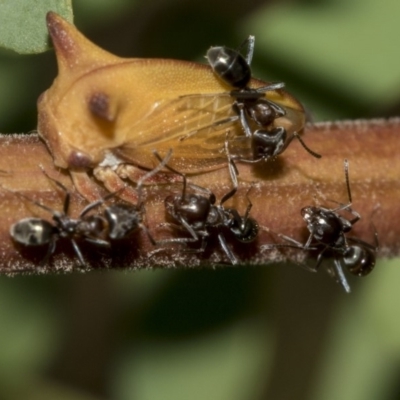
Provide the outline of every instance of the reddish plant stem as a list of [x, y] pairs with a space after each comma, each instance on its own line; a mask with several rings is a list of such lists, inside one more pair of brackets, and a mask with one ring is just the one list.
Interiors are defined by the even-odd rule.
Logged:
[[[247, 205], [246, 193], [251, 189], [249, 194], [253, 207], [250, 214], [264, 228], [292, 237], [304, 243], [308, 236], [306, 227], [299, 210], [306, 205], [322, 205], [333, 209], [336, 205], [331, 200], [343, 203], [348, 202], [342, 161], [347, 158], [350, 164], [349, 174], [353, 199], [353, 209], [361, 214], [362, 220], [354, 226], [352, 235], [373, 244], [374, 226], [379, 234], [379, 256], [395, 256], [399, 254], [400, 244], [400, 210], [398, 206], [400, 199], [400, 158], [397, 153], [400, 146], [400, 119], [384, 120], [355, 121], [332, 123], [321, 123], [307, 126], [303, 138], [309, 147], [324, 156], [320, 160], [312, 158], [295, 139], [284, 154], [274, 161], [263, 164], [239, 164], [239, 193], [225, 206], [234, 206], [243, 214]], [[2, 211], [0, 215], [0, 273], [71, 271], [76, 265], [76, 258], [69, 243], [65, 241], [58, 243], [56, 252], [48, 265], [38, 266], [46, 252], [46, 248], [39, 249], [27, 248], [17, 245], [10, 239], [9, 227], [21, 218], [33, 216], [40, 216], [51, 220], [51, 216], [35, 205], [18, 197], [14, 192], [19, 192], [54, 209], [61, 210], [64, 195], [41, 172], [39, 164], [52, 176], [60, 181], [72, 191], [71, 215], [76, 216], [86, 203], [74, 192], [68, 175], [55, 169], [50, 154], [37, 135], [0, 135], [0, 169], [7, 172], [0, 176], [1, 181], [0, 195]], [[217, 263], [228, 263], [216, 242], [216, 238], [211, 238], [206, 253], [194, 254], [180, 251], [182, 246], [173, 246], [169, 249], [158, 251], [152, 246], [144, 232], [139, 232], [128, 241], [114, 244], [110, 252], [100, 252], [96, 246], [79, 242], [89, 269], [118, 268], [135, 268], [189, 266], [207, 266]], [[243, 264], [265, 264], [281, 260], [301, 260], [308, 256], [305, 252], [291, 249], [260, 250], [261, 245], [282, 242], [277, 236], [262, 229], [256, 244], [238, 244], [229, 239], [229, 244]], [[145, 189], [146, 223], [156, 240], [178, 235], [169, 229], [159, 227], [165, 220], [164, 198], [169, 194], [180, 192], [182, 185], [157, 185]], [[212, 190], [217, 195], [217, 201], [232, 187], [227, 168], [214, 171], [189, 177], [189, 181]]]

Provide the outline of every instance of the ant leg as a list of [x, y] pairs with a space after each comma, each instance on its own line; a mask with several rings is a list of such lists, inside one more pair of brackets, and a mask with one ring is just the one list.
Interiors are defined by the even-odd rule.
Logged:
[[[238, 181], [237, 177], [239, 174], [239, 172], [233, 158], [230, 153], [229, 148], [229, 140], [227, 139], [226, 138], [224, 148], [225, 146], [225, 152], [227, 156], [228, 160], [228, 166], [232, 182], [234, 187], [237, 188], [238, 186]], [[225, 136], [228, 137], [228, 134]]]
[[95, 201], [101, 198], [101, 193], [99, 187], [87, 173], [86, 171], [75, 171], [69, 170], [70, 175], [74, 186], [78, 193], [86, 199], [90, 203]]
[[94, 238], [85, 237], [84, 239], [85, 241], [94, 245], [100, 246], [102, 247], [106, 247], [108, 248], [112, 245], [107, 241], [102, 239]]
[[[169, 166], [166, 162], [165, 164], [165, 168], [166, 168], [175, 174], [176, 174], [182, 177], [183, 182], [182, 199], [184, 199], [186, 195], [187, 180], [186, 175]], [[159, 154], [155, 149], [153, 152], [153, 153], [155, 156], [160, 162], [160, 164], [163, 160]]]
[[221, 246], [225, 253], [228, 257], [229, 258], [232, 265], [238, 265], [239, 263], [238, 259], [235, 256], [232, 251], [229, 247], [227, 243], [225, 238], [222, 233], [219, 233], [218, 236], [219, 241]]
[[154, 246], [158, 244], [153, 237], [148, 229], [146, 225], [142, 224], [139, 225], [142, 230], [144, 230], [144, 231], [149, 239], [152, 245], [154, 245]]
[[[146, 180], [151, 178], [163, 169], [167, 164], [171, 157], [172, 153], [172, 149], [170, 149], [165, 157], [160, 162], [157, 166], [142, 177], [137, 183], [136, 189], [138, 196], [138, 204], [140, 207], [140, 209], [143, 216], [145, 213], [145, 205], [142, 199], [142, 185]], [[154, 239], [150, 233], [146, 225], [140, 223], [140, 228], [145, 231], [152, 245], [157, 245]]]
[[[103, 183], [103, 184], [108, 191], [112, 193], [121, 191], [121, 198], [131, 204], [136, 204], [138, 199], [137, 193], [135, 189], [126, 185], [126, 183], [120, 178], [125, 178], [121, 172], [119, 167], [116, 172], [109, 167], [97, 167], [93, 170], [93, 174], [96, 179]], [[98, 197], [95, 201], [99, 200]]]
[[190, 232], [190, 234], [195, 241], [199, 240], [199, 237], [195, 230], [192, 227], [183, 217], [179, 216], [179, 221], [182, 226], [186, 229], [189, 234]]
[[[93, 173], [97, 179], [101, 181], [110, 192], [117, 192], [125, 189], [122, 198], [128, 202], [133, 204], [141, 202], [141, 188], [144, 182], [145, 181], [150, 179], [160, 171], [164, 167], [166, 162], [168, 162], [173, 150], [171, 150], [160, 164], [152, 170], [143, 175], [143, 171], [131, 165], [120, 164], [116, 171], [115, 171], [108, 167], [98, 167], [94, 169]], [[137, 182], [137, 186], [135, 190], [132, 188], [126, 186], [125, 182], [123, 182], [121, 178], [127, 178], [135, 182], [135, 172], [140, 171], [140, 176]]]
[[47, 249], [47, 252], [43, 259], [39, 264], [41, 267], [46, 265], [50, 259], [50, 258], [54, 253], [56, 249], [56, 245], [57, 239], [53, 238], [52, 238]]
[[[166, 166], [170, 159], [173, 151], [171, 148], [167, 153], [164, 159], [160, 160], [160, 163], [153, 169], [140, 178], [137, 183], [137, 187], [136, 188], [139, 193], [143, 184], [145, 181], [151, 178], [159, 172]], [[139, 200], [140, 198], [140, 193], [139, 194]]]
[[[272, 91], [282, 89], [285, 87], [285, 83], [281, 82], [275, 82], [277, 83], [272, 83], [266, 86], [265, 86], [255, 89], [257, 93], [264, 93], [268, 91]], [[271, 102], [270, 102], [280, 109], [280, 113], [283, 112], [282, 116], [283, 115], [287, 114], [286, 113], [283, 108], [282, 108], [275, 103]]]
[[351, 213], [351, 214], [354, 215], [354, 218], [348, 222], [352, 225], [353, 225], [361, 219], [361, 217], [359, 213], [351, 209], [351, 207], [347, 207], [346, 210]]
[[246, 138], [247, 137], [251, 137], [252, 136], [252, 132], [250, 128], [249, 123], [246, 116], [245, 111], [243, 104], [238, 102], [239, 101], [235, 101], [232, 106], [233, 110], [237, 113], [238, 117], [239, 117], [240, 123], [245, 133]]
[[89, 204], [83, 209], [79, 215], [80, 218], [84, 216], [90, 211], [93, 209], [98, 207], [104, 203], [111, 198], [112, 198], [116, 196], [126, 188], [124, 187], [114, 192], [107, 195], [101, 199], [100, 199]]
[[86, 266], [86, 264], [82, 254], [79, 248], [79, 247], [73, 238], [70, 239], [70, 240], [72, 244], [74, 251], [78, 258], [79, 262], [79, 264], [78, 264], [80, 268], [85, 268]]
[[45, 266], [48, 262], [53, 253], [55, 252], [56, 244], [58, 237], [53, 237], [50, 241], [48, 247], [45, 257], [40, 261], [39, 265], [41, 266]]
[[[182, 200], [184, 199], [186, 195], [187, 181], [186, 175], [178, 171], [166, 164], [165, 168], [169, 169], [170, 171], [182, 177], [183, 181]], [[209, 190], [200, 186], [193, 184], [190, 183], [189, 186], [194, 189], [209, 196], [210, 198], [210, 202], [213, 203], [215, 202], [215, 197], [213, 193]], [[153, 154], [160, 160], [161, 160], [161, 156], [159, 155], [157, 151], [153, 151]]]
[[317, 272], [323, 260], [323, 255], [325, 251], [328, 248], [326, 247], [318, 254], [317, 261], [314, 267], [314, 272]]
[[238, 178], [237, 180], [238, 171], [236, 166], [229, 152], [229, 144], [228, 140], [225, 140], [225, 150], [228, 160], [228, 167], [233, 185], [233, 188], [227, 193], [223, 196], [220, 202], [220, 205], [222, 205], [229, 199], [234, 196], [237, 191], [238, 187]]
[[[304, 250], [304, 248], [305, 246], [300, 242], [290, 237], [280, 233], [278, 233], [264, 226], [261, 226], [260, 229], [265, 232], [272, 233], [282, 239], [291, 243], [293, 243], [291, 245], [287, 244], [278, 244], [274, 243], [266, 245], [262, 245], [261, 248], [263, 250], [268, 250], [274, 248], [284, 247], [295, 248]], [[305, 250], [309, 250], [310, 249], [305, 249]]]
[[[142, 188], [143, 182], [157, 174], [160, 170], [164, 168], [164, 167], [169, 168], [167, 164], [171, 157], [172, 153], [172, 149], [170, 149], [165, 157], [162, 160], [160, 156], [155, 150], [153, 153], [160, 161], [159, 165], [145, 175], [139, 180], [137, 184], [138, 200], [138, 204], [140, 205], [142, 213], [145, 214], [145, 206], [142, 200]], [[152, 245], [156, 245], [157, 243], [149, 231], [146, 225], [140, 224], [141, 229], [144, 230], [150, 241]], [[186, 179], [183, 175], [184, 181], [184, 189], [186, 186]], [[175, 170], [172, 171], [175, 172]]]
[[[168, 224], [171, 226], [189, 233], [192, 237], [190, 238], [173, 238], [161, 240], [156, 242], [157, 245], [161, 244], [174, 243], [193, 243], [199, 240], [201, 238], [198, 234], [185, 219], [180, 216], [179, 217], [179, 221], [180, 225], [178, 224]], [[205, 234], [201, 234], [202, 238], [203, 237], [207, 234], [203, 233]]]
[[338, 283], [342, 286], [346, 293], [350, 293], [351, 291], [350, 287], [343, 271], [342, 266], [337, 258], [334, 259], [335, 272], [335, 276]]

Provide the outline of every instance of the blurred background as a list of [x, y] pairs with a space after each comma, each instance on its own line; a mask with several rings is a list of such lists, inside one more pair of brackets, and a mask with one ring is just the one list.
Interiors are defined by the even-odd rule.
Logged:
[[[350, 279], [353, 292], [349, 296], [323, 271], [312, 275], [295, 264], [196, 271], [186, 270], [93, 273], [62, 276], [0, 278], [0, 398], [83, 400], [105, 399], [166, 400], [257, 400], [261, 399], [288, 400], [391, 400], [400, 399], [400, 290], [396, 290], [400, 277], [399, 260], [380, 260], [372, 274], [366, 278]], [[225, 45], [235, 48], [251, 33], [256, 37], [253, 71], [255, 76], [268, 81], [284, 81], [289, 91], [302, 101], [315, 121], [396, 116], [400, 105], [400, 52], [398, 48], [400, 4], [398, 0], [296, 0], [289, 1], [233, 0], [135, 0], [80, 0], [74, 2], [75, 24], [90, 39], [111, 52], [128, 57], [155, 57], [184, 59], [205, 62], [204, 56], [210, 45]], [[1, 50], [0, 58], [0, 132], [29, 132], [36, 127], [36, 98], [49, 87], [56, 74], [54, 53], [24, 56]]]

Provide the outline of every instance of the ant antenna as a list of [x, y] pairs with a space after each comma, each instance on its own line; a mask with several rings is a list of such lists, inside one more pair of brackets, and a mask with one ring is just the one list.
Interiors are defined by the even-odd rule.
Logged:
[[344, 162], [344, 169], [346, 182], [347, 190], [348, 194], [349, 202], [352, 203], [352, 199], [350, 187], [349, 176], [349, 163], [347, 159], [345, 159]]
[[229, 131], [226, 136], [226, 139], [224, 144], [225, 150], [226, 155], [228, 159], [228, 167], [233, 185], [237, 190], [238, 185], [238, 181], [237, 177], [239, 174], [239, 172], [233, 158], [230, 153], [229, 148], [229, 142], [228, 137]]
[[309, 148], [301, 138], [299, 134], [296, 132], [294, 132], [293, 135], [293, 137], [296, 137], [299, 141], [304, 149], [310, 154], [314, 157], [319, 159], [319, 158], [323, 157], [321, 155], [315, 152]]
[[[275, 82], [277, 83], [272, 83], [266, 86], [260, 87], [254, 90], [259, 93], [264, 93], [268, 91], [272, 91], [282, 89], [285, 87], [285, 83], [283, 82]], [[244, 94], [243, 96], [245, 96]]]
[[[39, 166], [42, 171], [47, 178], [52, 181], [58, 186], [66, 193], [66, 198], [65, 196], [63, 210], [64, 214], [67, 214], [69, 209], [70, 197], [68, 189], [62, 184], [53, 178], [49, 176], [42, 166]], [[7, 188], [1, 185], [0, 186], [1, 188], [22, 198], [43, 209], [53, 215], [54, 215], [55, 211], [54, 210], [39, 202], [34, 200], [27, 196], [21, 193]]]
[[252, 190], [254, 186], [254, 182], [253, 181], [247, 192], [246, 193], [246, 198], [248, 202], [248, 203], [245, 214], [244, 219], [245, 220], [247, 221], [248, 218], [252, 207], [253, 205], [250, 199], [249, 194], [251, 190]]
[[68, 189], [60, 182], [50, 176], [41, 165], [39, 166], [42, 172], [46, 177], [60, 188], [65, 192], [65, 198], [64, 202], [63, 209], [64, 214], [67, 214], [69, 209], [70, 201], [70, 193]]

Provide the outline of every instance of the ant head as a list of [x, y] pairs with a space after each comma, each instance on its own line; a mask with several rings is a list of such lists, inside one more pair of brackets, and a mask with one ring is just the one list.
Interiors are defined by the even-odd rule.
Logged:
[[345, 246], [345, 241], [344, 237], [345, 229], [345, 220], [336, 213], [328, 209], [310, 206], [309, 207], [305, 207], [301, 210], [301, 214], [304, 220], [307, 224], [307, 228], [315, 240], [327, 246], [339, 248], [340, 250], [344, 250]]
[[253, 133], [252, 141], [252, 145], [253, 155], [254, 159], [265, 159], [276, 156], [283, 152], [286, 146], [287, 135], [286, 130], [282, 127], [277, 127], [270, 130], [258, 130]]
[[110, 239], [114, 240], [118, 240], [127, 238], [127, 237], [138, 229], [142, 221], [142, 217], [141, 210], [134, 206], [129, 204], [119, 203], [106, 208], [105, 211], [105, 216], [107, 220], [109, 227], [109, 231], [108, 235]]
[[318, 214], [320, 209], [317, 207], [312, 206], [308, 206], [301, 209], [301, 215], [306, 223], [311, 223], [314, 217]]
[[249, 243], [254, 241], [257, 236], [259, 227], [258, 223], [254, 219], [250, 218], [245, 218], [241, 217], [239, 218], [233, 218], [230, 225], [230, 230], [234, 235], [237, 240], [243, 243]]

